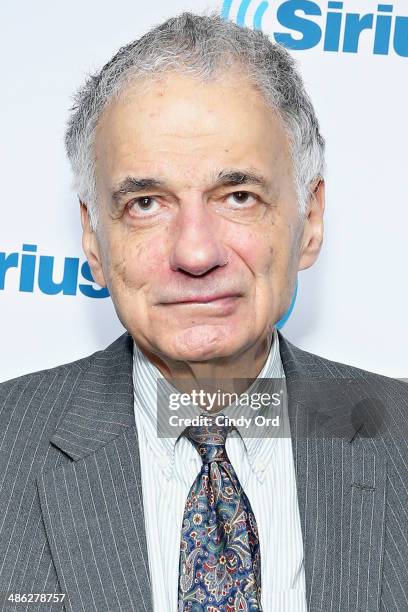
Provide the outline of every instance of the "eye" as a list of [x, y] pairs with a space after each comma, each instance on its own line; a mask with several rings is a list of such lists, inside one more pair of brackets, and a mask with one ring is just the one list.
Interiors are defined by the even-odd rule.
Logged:
[[255, 195], [249, 192], [245, 191], [237, 191], [228, 195], [226, 199], [227, 203], [232, 205], [234, 208], [238, 208], [242, 207], [244, 208], [249, 207], [255, 203], [259, 199]]
[[156, 211], [154, 205], [156, 204], [158, 205], [157, 201], [154, 197], [150, 196], [144, 196], [133, 199], [129, 202], [128, 207], [131, 212], [140, 216], [148, 216], [142, 213], [151, 213]]

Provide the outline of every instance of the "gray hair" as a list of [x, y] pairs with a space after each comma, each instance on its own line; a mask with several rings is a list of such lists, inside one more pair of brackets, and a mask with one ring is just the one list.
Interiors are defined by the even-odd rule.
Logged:
[[232, 64], [238, 64], [259, 88], [266, 102], [280, 117], [286, 130], [290, 146], [300, 215], [304, 214], [310, 191], [310, 182], [324, 174], [324, 142], [312, 104], [305, 90], [301, 77], [297, 71], [295, 61], [285, 48], [273, 42], [261, 31], [238, 26], [232, 22], [223, 20], [218, 14], [198, 15], [185, 12], [160, 24], [138, 39], [120, 48], [114, 56], [99, 72], [88, 76], [85, 83], [76, 93], [65, 135], [65, 146], [74, 176], [73, 186], [81, 200], [87, 204], [91, 225], [96, 230], [98, 220], [95, 165], [93, 149], [97, 123], [105, 107], [119, 96], [135, 78], [147, 78], [161, 72], [172, 70], [187, 73], [204, 80], [224, 71]]

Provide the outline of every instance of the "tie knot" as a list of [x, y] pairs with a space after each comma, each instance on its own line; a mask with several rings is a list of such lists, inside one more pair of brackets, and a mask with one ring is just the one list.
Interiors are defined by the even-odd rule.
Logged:
[[225, 444], [228, 433], [232, 430], [231, 426], [214, 424], [210, 426], [189, 426], [184, 430], [184, 434], [193, 444], [199, 453], [204, 464], [207, 464], [214, 461], [225, 461], [230, 462], [225, 449]]

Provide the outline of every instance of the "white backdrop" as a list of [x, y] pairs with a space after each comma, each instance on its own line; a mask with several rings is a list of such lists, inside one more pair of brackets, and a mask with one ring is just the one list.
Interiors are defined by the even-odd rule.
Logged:
[[[54, 2], [50, 0], [24, 1], [1, 4], [0, 58], [2, 83], [1, 104], [1, 210], [0, 243], [0, 296], [1, 380], [71, 361], [105, 347], [123, 331], [109, 298], [97, 298], [84, 295], [78, 285], [93, 286], [79, 272], [76, 280], [75, 266], [85, 261], [81, 248], [81, 230], [78, 199], [71, 188], [71, 176], [63, 145], [63, 133], [74, 90], [82, 83], [87, 73], [100, 68], [120, 47], [144, 33], [150, 27], [183, 10], [198, 12], [212, 8], [252, 27], [254, 23], [270, 34], [287, 34], [308, 48], [291, 51], [298, 61], [308, 90], [312, 96], [327, 144], [327, 190], [325, 242], [317, 265], [299, 274], [299, 288], [295, 308], [281, 332], [298, 346], [326, 357], [395, 377], [408, 377], [408, 329], [406, 317], [408, 303], [407, 244], [406, 234], [408, 225], [407, 184], [408, 7], [405, 0], [394, 0], [385, 6], [363, 0], [346, 0], [342, 3], [299, 0], [266, 2], [261, 0], [234, 0], [225, 3], [178, 0], [163, 0], [146, 3], [136, 0]], [[49, 256], [48, 264], [54, 266], [53, 281], [61, 282], [65, 262], [72, 267], [70, 277], [64, 286], [66, 293], [47, 294], [46, 282], [38, 280], [39, 256]], [[353, 14], [369, 14], [364, 23], [373, 25], [361, 33], [357, 52], [342, 51], [353, 44]], [[335, 20], [341, 20], [338, 51], [325, 50], [324, 46], [335, 45]], [[388, 53], [386, 31], [388, 22], [391, 26]], [[10, 266], [4, 273], [5, 259]]]

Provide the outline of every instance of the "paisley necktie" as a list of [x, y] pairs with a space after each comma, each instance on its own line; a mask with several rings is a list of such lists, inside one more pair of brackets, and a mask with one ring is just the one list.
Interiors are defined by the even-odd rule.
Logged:
[[189, 492], [185, 506], [182, 528], [180, 550], [178, 604], [178, 612], [261, 612], [261, 572], [259, 540], [256, 522], [250, 504], [226, 453], [225, 442], [231, 427], [212, 425], [208, 427], [188, 427], [183, 433], [193, 444], [201, 456], [203, 464]]

